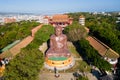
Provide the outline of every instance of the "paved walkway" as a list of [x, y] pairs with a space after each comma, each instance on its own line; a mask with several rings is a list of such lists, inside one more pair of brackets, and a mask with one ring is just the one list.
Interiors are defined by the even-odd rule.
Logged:
[[[60, 75], [60, 77], [56, 78], [55, 75], [55, 73], [48, 72], [46, 73], [41, 73], [39, 76], [39, 80], [76, 80], [74, 76], [73, 75], [74, 72], [72, 73], [73, 72], [69, 73], [59, 73]], [[85, 74], [88, 78], [90, 80], [97, 80], [97, 78], [93, 75], [90, 73], [85, 73]]]
[[29, 36], [24, 39], [19, 43], [7, 51], [6, 51], [1, 54], [0, 53], [0, 58], [4, 58], [6, 55], [11, 54], [13, 55], [11, 56], [14, 56], [20, 52], [21, 48], [27, 47], [26, 46], [30, 43], [31, 43], [31, 42], [33, 39], [33, 37]]
[[60, 73], [60, 77], [56, 78], [54, 73], [49, 73], [51, 72], [47, 73], [43, 73], [39, 75], [39, 80], [74, 80], [74, 78], [73, 73]]
[[19, 53], [21, 49], [22, 48], [26, 47], [30, 42], [31, 44], [31, 42], [33, 39], [33, 37], [29, 36], [24, 39], [19, 43], [9, 50], [10, 52], [10, 54], [11, 52], [14, 57], [17, 53]]
[[75, 61], [82, 60], [84, 59], [80, 58], [75, 58], [74, 57]]

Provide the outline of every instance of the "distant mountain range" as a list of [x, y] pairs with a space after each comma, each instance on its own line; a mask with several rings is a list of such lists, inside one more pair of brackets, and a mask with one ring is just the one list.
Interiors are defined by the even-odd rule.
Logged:
[[21, 15], [26, 15], [24, 14], [30, 15], [34, 13], [23, 13], [11, 12], [0, 12], [0, 15], [16, 15], [20, 14]]
[[[45, 12], [42, 13], [24, 13], [24, 12], [22, 13], [22, 12], [0, 12], [0, 15], [18, 15], [19, 14], [19, 15], [33, 15], [33, 14], [38, 14], [41, 15], [42, 14], [42, 15], [44, 14], [44, 15], [49, 14]], [[117, 13], [120, 12], [120, 11], [110, 11], [106, 13]], [[71, 13], [71, 12], [67, 12], [67, 13]], [[66, 13], [66, 12], [63, 12], [63, 13]], [[53, 13], [50, 13], [50, 14], [53, 14]], [[57, 13], [54, 13], [54, 14], [57, 14]], [[74, 13], [73, 11], [72, 13]], [[58, 13], [59, 14], [59, 13]]]

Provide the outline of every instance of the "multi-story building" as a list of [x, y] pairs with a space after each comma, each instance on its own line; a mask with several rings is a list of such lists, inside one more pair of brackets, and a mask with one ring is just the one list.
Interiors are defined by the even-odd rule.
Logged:
[[85, 25], [85, 18], [82, 14], [79, 18], [79, 24], [83, 26]]
[[49, 21], [50, 17], [48, 16], [44, 16], [43, 21], [44, 24], [49, 24]]

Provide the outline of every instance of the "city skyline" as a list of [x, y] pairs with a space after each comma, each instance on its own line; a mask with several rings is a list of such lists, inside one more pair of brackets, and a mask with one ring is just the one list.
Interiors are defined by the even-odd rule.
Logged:
[[98, 11], [96, 12], [101, 12], [105, 11], [103, 12], [116, 11], [120, 11], [120, 1], [118, 0], [99, 0], [101, 1], [93, 0], [82, 0], [76, 1], [78, 0], [74, 1], [76, 0], [72, 1], [74, 0], [51, 0], [53, 1], [46, 0], [42, 1], [44, 0], [0, 0], [0, 12], [18, 12], [33, 13], [48, 13], [46, 14], [53, 13], [57, 13], [72, 12], [93, 12]]

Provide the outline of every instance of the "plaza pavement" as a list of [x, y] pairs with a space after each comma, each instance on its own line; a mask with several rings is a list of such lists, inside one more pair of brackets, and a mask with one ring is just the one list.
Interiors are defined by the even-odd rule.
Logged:
[[[76, 77], [73, 76], [74, 71], [73, 74], [72, 72], [68, 73], [67, 72], [65, 73], [59, 73], [60, 76], [57, 78], [55, 77], [55, 73], [47, 72], [48, 73], [43, 73], [39, 74], [39, 80], [76, 80]], [[97, 78], [93, 75], [90, 73], [85, 73], [85, 74], [88, 78], [90, 80], [97, 80]]]

